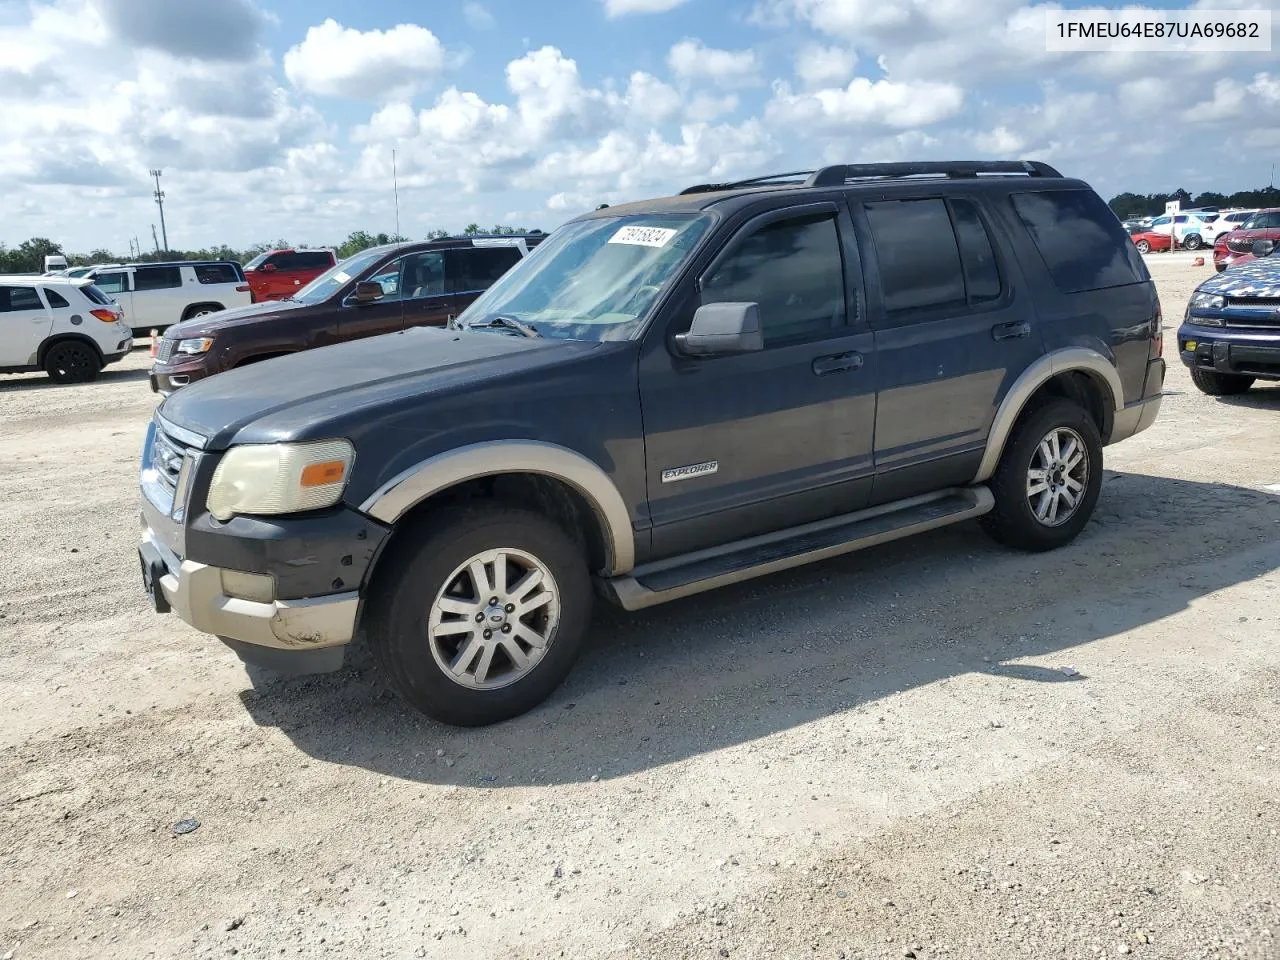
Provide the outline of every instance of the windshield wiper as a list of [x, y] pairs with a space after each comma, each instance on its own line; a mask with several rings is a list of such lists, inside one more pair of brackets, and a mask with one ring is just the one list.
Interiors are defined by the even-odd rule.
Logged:
[[499, 327], [514, 330], [526, 337], [539, 339], [540, 335], [534, 327], [512, 317], [500, 315], [495, 315], [482, 323], [470, 322], [462, 329], [483, 328], [492, 328]]

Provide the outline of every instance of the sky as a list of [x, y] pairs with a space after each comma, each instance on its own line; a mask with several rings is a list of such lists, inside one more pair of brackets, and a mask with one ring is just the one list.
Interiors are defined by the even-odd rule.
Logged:
[[[1089, 181], [1105, 198], [1122, 191], [1235, 190], [1266, 185], [1280, 149], [1280, 57], [1275, 53], [1046, 53], [1043, 5], [1007, 0], [318, 0], [0, 0], [0, 244], [45, 235], [73, 253], [102, 248], [124, 252], [135, 235], [148, 249], [157, 219], [148, 169], [161, 168], [169, 242], [175, 250], [273, 241], [332, 246], [356, 229], [393, 232], [397, 227], [391, 156], [395, 153], [401, 234], [499, 223], [547, 230], [598, 204], [665, 195], [693, 183], [852, 162], [922, 159], [1038, 158]], [[1210, 0], [1190, 5], [1214, 9], [1270, 6], [1258, 0]]]

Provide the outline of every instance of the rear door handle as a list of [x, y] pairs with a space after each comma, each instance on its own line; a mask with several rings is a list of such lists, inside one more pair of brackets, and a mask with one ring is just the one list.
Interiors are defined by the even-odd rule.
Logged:
[[1031, 331], [1029, 322], [1012, 322], [997, 325], [992, 328], [992, 337], [997, 341], [1014, 339], [1029, 338]]
[[856, 370], [863, 366], [863, 356], [856, 352], [849, 352], [840, 354], [824, 356], [815, 359], [812, 364], [812, 369], [815, 374], [820, 376], [832, 373]]

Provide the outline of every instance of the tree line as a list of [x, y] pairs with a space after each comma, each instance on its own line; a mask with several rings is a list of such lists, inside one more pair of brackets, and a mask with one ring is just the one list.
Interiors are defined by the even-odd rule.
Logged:
[[1280, 188], [1273, 186], [1237, 192], [1229, 195], [1210, 191], [1193, 196], [1182, 187], [1170, 193], [1156, 193], [1144, 195], [1133, 193], [1122, 193], [1108, 201], [1111, 208], [1121, 220], [1163, 214], [1167, 202], [1179, 200], [1183, 209], [1210, 206], [1217, 206], [1221, 208], [1257, 208], [1280, 207]]
[[[94, 249], [87, 253], [67, 253], [59, 243], [48, 238], [34, 237], [11, 248], [0, 242], [0, 274], [43, 272], [45, 257], [51, 255], [65, 256], [69, 266], [88, 266], [93, 264], [147, 262], [182, 260], [232, 260], [244, 264], [267, 250], [310, 247], [310, 244], [294, 244], [282, 238], [270, 244], [265, 242], [239, 250], [224, 244], [196, 250], [149, 251], [137, 256], [124, 255], [102, 248]], [[334, 248], [340, 260], [371, 247], [392, 243], [409, 241], [409, 237], [397, 234], [356, 230]], [[525, 228], [499, 224], [487, 229], [473, 222], [461, 232], [465, 236], [489, 234], [509, 235], [536, 232]], [[429, 232], [424, 239], [433, 240], [453, 235], [448, 231], [437, 229]]]

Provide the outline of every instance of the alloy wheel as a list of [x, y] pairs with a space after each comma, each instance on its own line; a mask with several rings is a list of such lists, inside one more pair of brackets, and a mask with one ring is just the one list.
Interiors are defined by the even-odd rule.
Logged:
[[1033, 456], [1027, 473], [1026, 493], [1032, 515], [1045, 526], [1055, 527], [1064, 524], [1075, 514], [1083, 500], [1088, 483], [1090, 466], [1087, 448], [1081, 435], [1069, 427], [1055, 427], [1040, 441]]

